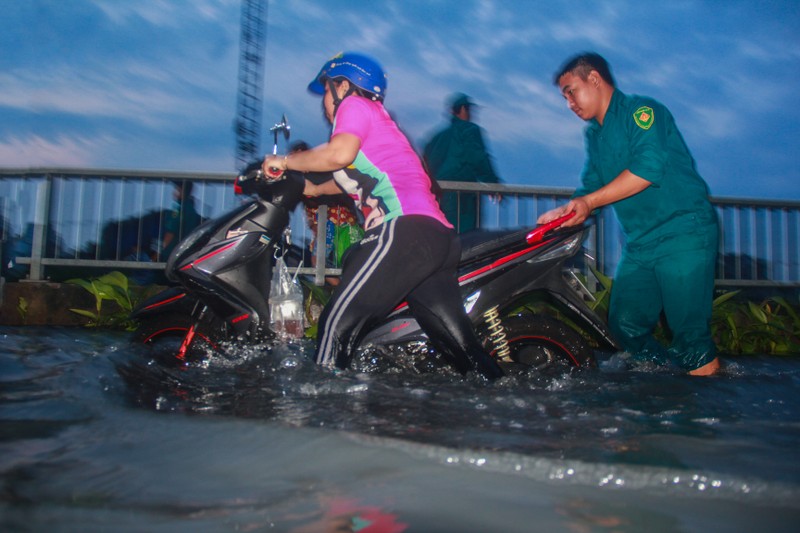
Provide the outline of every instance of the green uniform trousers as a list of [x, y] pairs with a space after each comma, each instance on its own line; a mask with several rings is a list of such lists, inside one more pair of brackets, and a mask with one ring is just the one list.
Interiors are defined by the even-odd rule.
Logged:
[[[626, 248], [619, 264], [612, 288], [609, 317], [609, 325], [613, 334], [622, 347], [636, 359], [651, 360], [661, 364], [672, 363], [689, 371], [711, 362], [717, 356], [710, 329], [718, 239], [717, 229], [715, 225], [696, 233], [665, 237], [649, 246]], [[652, 336], [663, 310], [672, 338], [671, 345], [667, 349]]]

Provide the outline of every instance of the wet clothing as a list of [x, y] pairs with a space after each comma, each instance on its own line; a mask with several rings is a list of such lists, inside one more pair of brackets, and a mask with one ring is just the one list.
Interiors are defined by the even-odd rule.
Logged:
[[[499, 179], [495, 172], [485, 145], [481, 128], [477, 124], [452, 116], [451, 125], [438, 133], [425, 145], [423, 157], [430, 173], [438, 181], [459, 181], [468, 182], [499, 183]], [[470, 192], [447, 192], [442, 195], [441, 206], [448, 220], [452, 222], [460, 234], [478, 227], [478, 210], [479, 194]]]
[[343, 100], [337, 111], [332, 134], [351, 133], [361, 140], [360, 150], [351, 166], [334, 173], [334, 178], [364, 212], [364, 238], [349, 249], [344, 259], [342, 277], [320, 318], [315, 360], [321, 365], [347, 368], [363, 332], [388, 314], [405, 299], [435, 348], [454, 366], [463, 373], [475, 367], [487, 377], [499, 377], [503, 372], [488, 353], [483, 350], [462, 305], [456, 271], [460, 256], [460, 241], [440, 210], [431, 190], [431, 183], [411, 145], [379, 102], [352, 95]]
[[352, 197], [365, 216], [364, 229], [369, 229], [400, 216], [417, 214], [432, 217], [446, 226], [451, 227], [436, 203], [435, 197], [430, 193], [431, 183], [417, 155], [406, 138], [380, 102], [374, 101], [355, 95], [343, 99], [337, 111], [332, 134], [348, 133], [358, 137], [362, 146], [352, 165], [334, 173], [334, 178], [342, 189]]
[[[718, 239], [717, 232], [701, 232], [678, 238], [684, 241], [678, 244], [665, 241], [649, 250], [630, 253], [626, 248], [619, 264], [612, 288], [610, 306], [610, 328], [613, 334], [623, 345], [624, 349], [639, 359], [652, 360], [661, 364], [669, 362], [688, 370], [697, 369], [715, 358], [715, 347], [710, 335], [709, 322], [711, 318]], [[663, 310], [674, 339], [667, 350], [653, 337], [652, 332]]]
[[486, 377], [499, 377], [503, 373], [491, 357], [482, 347], [463, 308], [456, 273], [461, 251], [460, 241], [454, 230], [427, 216], [410, 215], [395, 218], [366, 232], [365, 237], [347, 252], [340, 284], [320, 317], [316, 361], [321, 365], [347, 368], [362, 332], [390, 313], [396, 306], [405, 301], [438, 352], [462, 374], [476, 366]]
[[[595, 120], [590, 121], [585, 134], [588, 157], [582, 178], [582, 186], [574, 193], [576, 197], [590, 193], [609, 183], [626, 169], [651, 183], [649, 187], [637, 194], [614, 203], [613, 207], [626, 238], [625, 248], [614, 279], [609, 320], [612, 331], [625, 350], [634, 354], [646, 354], [663, 361], [668, 360], [688, 369], [697, 368], [713, 360], [716, 355], [709, 324], [713, 295], [715, 266], [719, 233], [716, 214], [710, 202], [707, 185], [696, 171], [694, 161], [668, 109], [654, 99], [638, 96], [629, 96], [615, 89], [602, 126]], [[673, 340], [668, 352], [655, 342], [651, 335], [663, 309]]]

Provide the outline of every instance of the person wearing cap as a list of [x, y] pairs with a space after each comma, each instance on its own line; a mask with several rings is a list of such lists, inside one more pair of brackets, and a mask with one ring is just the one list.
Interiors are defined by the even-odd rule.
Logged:
[[[430, 174], [437, 181], [459, 181], [466, 182], [499, 183], [499, 179], [494, 169], [484, 141], [483, 130], [472, 121], [472, 111], [476, 105], [465, 93], [456, 93], [449, 98], [448, 106], [451, 117], [450, 125], [435, 134], [425, 146], [423, 152], [423, 159]], [[480, 195], [472, 192], [446, 192], [441, 195], [441, 207], [450, 222], [454, 224], [458, 232], [462, 233], [475, 229], [479, 226], [479, 207]]]
[[441, 211], [431, 190], [431, 182], [411, 144], [383, 106], [387, 78], [377, 61], [362, 54], [350, 52], [341, 54], [327, 61], [309, 85], [309, 91], [323, 96], [323, 112], [332, 125], [330, 141], [312, 149], [284, 155], [268, 155], [262, 164], [265, 174], [274, 174], [273, 169], [307, 172], [333, 172], [333, 179], [320, 184], [306, 180], [305, 194], [311, 196], [344, 193], [350, 195], [362, 217], [365, 233], [362, 240], [350, 247], [344, 259], [341, 279], [319, 319], [315, 361], [322, 366], [347, 368], [366, 328], [388, 315], [396, 306], [405, 301], [438, 352], [462, 374], [475, 369], [491, 380], [503, 375], [502, 369], [482, 346], [462, 305], [457, 278], [461, 247], [456, 233]]
[[[612, 204], [627, 240], [613, 282], [609, 314], [609, 326], [624, 350], [636, 358], [674, 364], [694, 375], [714, 374], [719, 366], [710, 326], [719, 231], [716, 213], [710, 201], [707, 185], [696, 170], [694, 161], [668, 109], [652, 98], [623, 94], [616, 86], [606, 60], [596, 53], [584, 53], [571, 58], [557, 71], [554, 80], [572, 111], [587, 123], [585, 138], [588, 156], [583, 172], [581, 185], [567, 204], [543, 214], [537, 222], [544, 223], [571, 212], [576, 214], [563, 226], [581, 225], [593, 211]], [[672, 335], [671, 343], [667, 350], [652, 335], [663, 311]]]

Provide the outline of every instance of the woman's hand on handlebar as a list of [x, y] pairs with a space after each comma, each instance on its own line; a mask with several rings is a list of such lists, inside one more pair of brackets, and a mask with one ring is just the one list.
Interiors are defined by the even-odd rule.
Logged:
[[286, 161], [287, 157], [278, 155], [266, 155], [262, 165], [262, 170], [267, 178], [268, 179], [276, 179], [282, 176], [285, 170], [287, 170]]

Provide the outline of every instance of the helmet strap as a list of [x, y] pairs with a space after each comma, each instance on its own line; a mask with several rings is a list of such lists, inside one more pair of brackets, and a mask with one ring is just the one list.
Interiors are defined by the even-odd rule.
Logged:
[[326, 81], [327, 86], [331, 94], [333, 102], [334, 110], [334, 116], [336, 115], [339, 106], [342, 100], [338, 96], [335, 85], [332, 79], [328, 78]]

